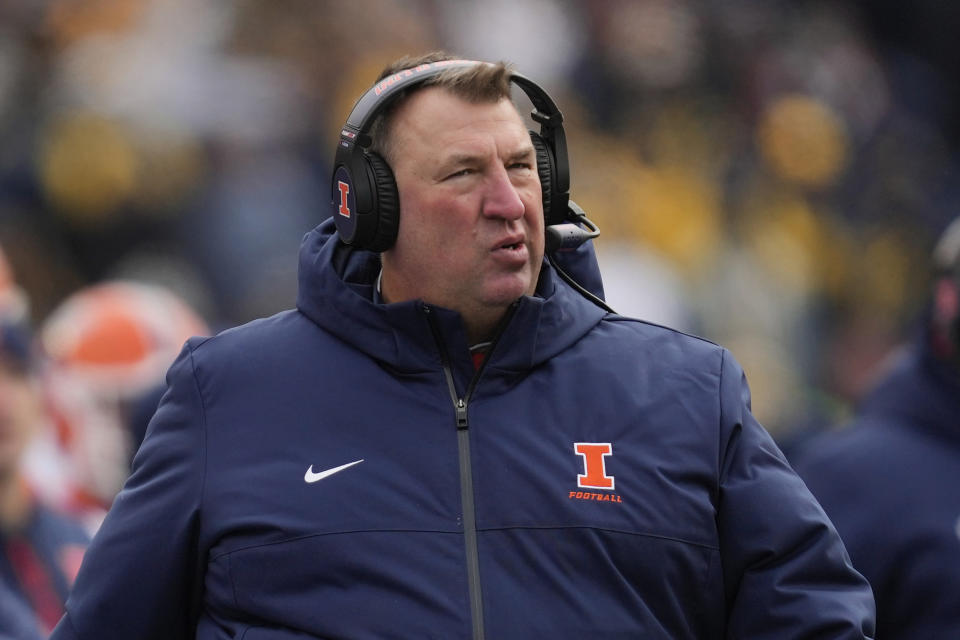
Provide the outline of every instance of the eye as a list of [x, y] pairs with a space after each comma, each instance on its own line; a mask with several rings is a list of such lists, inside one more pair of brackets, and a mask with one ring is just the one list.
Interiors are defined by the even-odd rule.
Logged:
[[447, 180], [472, 175], [476, 171], [472, 168], [464, 168], [449, 174], [443, 179]]

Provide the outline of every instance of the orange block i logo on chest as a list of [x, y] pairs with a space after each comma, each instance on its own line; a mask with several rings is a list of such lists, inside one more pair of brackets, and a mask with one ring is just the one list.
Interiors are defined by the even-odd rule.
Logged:
[[581, 457], [584, 467], [584, 473], [577, 476], [577, 486], [587, 491], [570, 491], [568, 498], [573, 499], [596, 501], [622, 502], [620, 495], [609, 493], [595, 493], [590, 489], [608, 491], [612, 492], [615, 488], [615, 478], [606, 472], [606, 458], [613, 455], [612, 443], [600, 443], [578, 442], [574, 444], [574, 452]]

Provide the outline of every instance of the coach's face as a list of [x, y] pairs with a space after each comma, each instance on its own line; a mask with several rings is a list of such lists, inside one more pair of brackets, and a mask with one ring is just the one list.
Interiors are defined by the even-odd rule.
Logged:
[[535, 153], [527, 128], [513, 104], [506, 98], [497, 102], [469, 103], [440, 88], [430, 87], [413, 94], [398, 110], [391, 125], [390, 161], [396, 180], [400, 203], [399, 230], [395, 247], [384, 253], [383, 294], [391, 301], [417, 298], [461, 312], [466, 319], [499, 316], [517, 298], [534, 292], [544, 251], [542, 198]]

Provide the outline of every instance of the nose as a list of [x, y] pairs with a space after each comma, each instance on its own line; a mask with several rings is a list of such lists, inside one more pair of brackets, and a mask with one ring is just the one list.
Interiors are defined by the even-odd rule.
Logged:
[[525, 206], [516, 187], [511, 181], [506, 168], [500, 166], [489, 175], [485, 185], [485, 191], [483, 203], [483, 214], [488, 217], [500, 218], [512, 220], [521, 218], [525, 211]]

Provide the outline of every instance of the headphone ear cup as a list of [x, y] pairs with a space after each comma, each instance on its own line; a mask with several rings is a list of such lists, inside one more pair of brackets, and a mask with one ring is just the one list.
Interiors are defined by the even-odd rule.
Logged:
[[554, 179], [554, 160], [553, 155], [546, 141], [536, 132], [530, 130], [530, 137], [536, 153], [537, 168], [542, 190], [542, 202], [546, 225], [562, 223], [563, 219], [562, 215], [557, 220], [557, 215], [552, 211]]
[[395, 180], [391, 169], [385, 160], [379, 155], [375, 153], [367, 153], [365, 156], [370, 172], [371, 181], [374, 189], [375, 203], [371, 219], [372, 225], [364, 230], [363, 236], [358, 243], [362, 248], [377, 252], [387, 250], [395, 243], [398, 231], [399, 219], [399, 198]]

